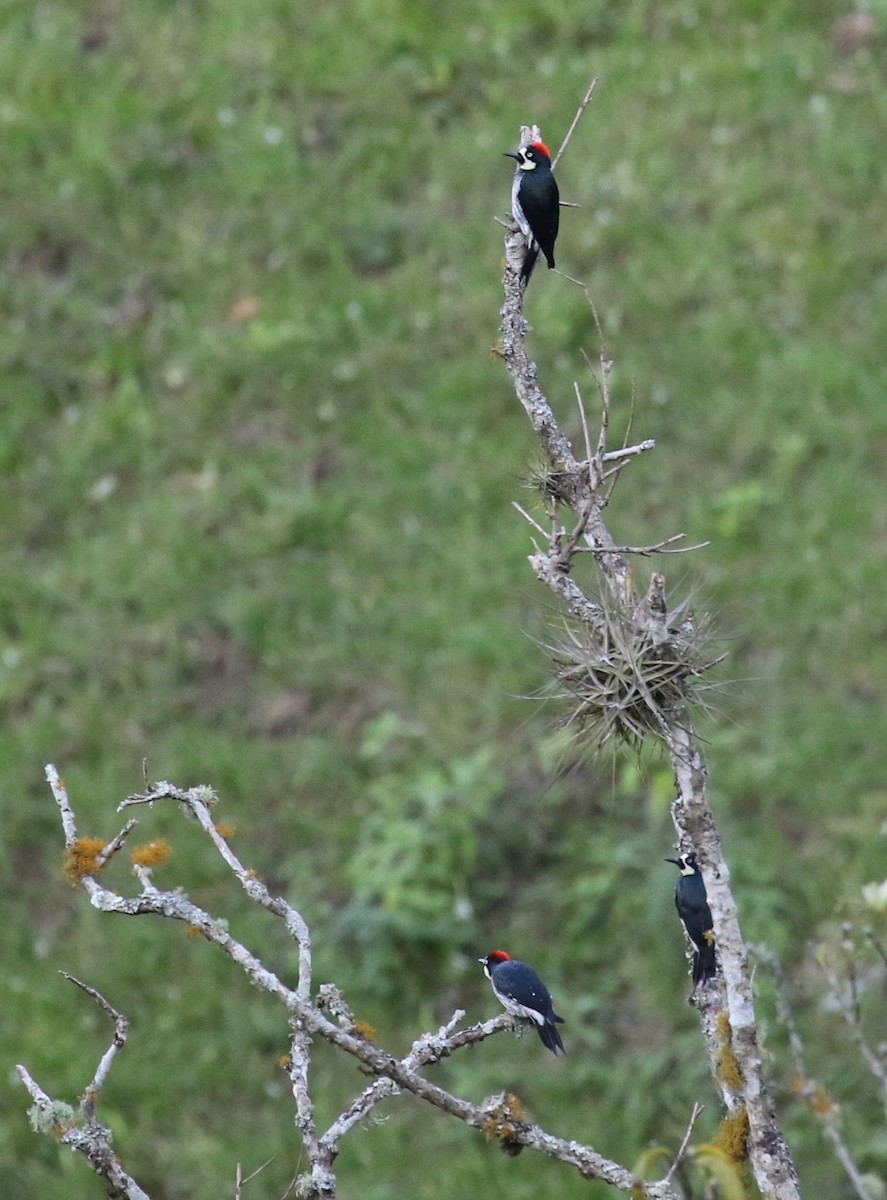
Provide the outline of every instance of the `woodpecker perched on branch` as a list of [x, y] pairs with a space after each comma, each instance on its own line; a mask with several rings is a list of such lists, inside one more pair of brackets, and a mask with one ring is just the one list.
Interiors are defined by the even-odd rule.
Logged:
[[510, 1015], [534, 1022], [542, 1044], [557, 1056], [558, 1048], [562, 1053], [566, 1052], [556, 1024], [564, 1021], [554, 1011], [550, 993], [534, 969], [524, 962], [514, 959], [503, 950], [496, 950], [479, 960], [486, 976], [491, 982], [494, 995]]
[[504, 152], [504, 155], [515, 159], [517, 164], [512, 187], [512, 214], [527, 242], [527, 250], [521, 270], [521, 281], [528, 282], [540, 250], [545, 256], [549, 269], [554, 268], [554, 246], [559, 226], [559, 189], [552, 172], [550, 151], [542, 141], [534, 141], [514, 152]]
[[714, 977], [717, 971], [712, 918], [707, 899], [707, 895], [695, 852], [683, 853], [677, 858], [665, 858], [679, 868], [680, 874], [675, 889], [675, 902], [677, 910], [688, 936], [694, 945], [692, 976], [694, 988]]

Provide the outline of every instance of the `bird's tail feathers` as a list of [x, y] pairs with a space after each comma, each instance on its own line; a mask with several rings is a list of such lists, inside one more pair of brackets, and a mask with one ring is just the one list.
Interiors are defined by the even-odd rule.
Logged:
[[695, 950], [693, 961], [693, 985], [698, 985], [714, 978], [717, 972], [717, 965], [714, 946], [708, 945], [703, 948]]
[[528, 249], [523, 262], [521, 270], [521, 280], [528, 282], [538, 257], [539, 251], [539, 247], [533, 244]]
[[[543, 1044], [548, 1049], [556, 1056], [559, 1049], [562, 1054], [566, 1055], [566, 1051], [559, 1032], [552, 1021], [546, 1021], [544, 1024], [538, 1027], [539, 1036]], [[563, 1019], [555, 1016], [554, 1020], [559, 1021], [563, 1023]]]

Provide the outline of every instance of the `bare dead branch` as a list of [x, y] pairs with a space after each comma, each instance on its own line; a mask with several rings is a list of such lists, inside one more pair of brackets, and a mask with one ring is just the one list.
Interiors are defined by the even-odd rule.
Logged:
[[[634, 678], [628, 692], [637, 689], [649, 711], [649, 728], [663, 741], [675, 774], [676, 792], [671, 811], [680, 846], [697, 851], [712, 911], [724, 984], [697, 990], [695, 998], [715, 1079], [729, 1113], [745, 1109], [749, 1125], [749, 1155], [757, 1185], [768, 1200], [798, 1200], [799, 1188], [794, 1165], [776, 1121], [764, 1081], [747, 957], [720, 838], [707, 795], [707, 773], [695, 732], [688, 693], [679, 688], [661, 703], [642, 678]], [[607, 589], [620, 609], [622, 622], [635, 622], [639, 633], [653, 630], [664, 645], [672, 634], [664, 596], [664, 580], [642, 599], [634, 589], [626, 548], [618, 547], [601, 515], [612, 496], [612, 487], [628, 456], [617, 455], [608, 493], [601, 494], [600, 467], [604, 460], [611, 403], [609, 384], [612, 362], [601, 348], [598, 373], [592, 368], [602, 402], [598, 445], [585, 470], [577, 462], [538, 380], [538, 370], [526, 350], [527, 323], [523, 314], [523, 289], [518, 285], [521, 256], [517, 236], [506, 237], [506, 266], [503, 282], [501, 355], [517, 397], [551, 465], [564, 483], [557, 497], [572, 508]], [[591, 603], [571, 576], [561, 554], [537, 551], [528, 558], [538, 578], [562, 599], [572, 617], [588, 626], [590, 646], [602, 632], [601, 609]], [[727, 1048], [734, 1058], [739, 1088], [727, 1085], [718, 1066]], [[587, 288], [585, 292], [603, 345], [601, 326]]]
[[299, 913], [281, 897], [272, 897], [253, 871], [245, 867], [231, 849], [213, 821], [210, 805], [215, 799], [211, 789], [200, 787], [183, 790], [165, 781], [156, 783], [146, 793], [130, 795], [118, 805], [118, 811], [129, 806], [148, 804], [171, 799], [183, 804], [200, 825], [221, 857], [250, 898], [283, 920], [290, 935], [297, 944], [299, 952], [299, 996], [307, 999], [311, 989], [311, 940], [307, 924]]
[[53, 1100], [34, 1080], [24, 1066], [19, 1065], [15, 1068], [35, 1104], [29, 1113], [34, 1131], [52, 1134], [59, 1142], [72, 1148], [84, 1156], [94, 1171], [106, 1184], [108, 1195], [123, 1200], [150, 1200], [147, 1194], [123, 1168], [112, 1147], [112, 1132], [97, 1119], [96, 1110], [98, 1096], [116, 1056], [126, 1042], [127, 1019], [119, 1013], [93, 988], [62, 972], [72, 982], [98, 1003], [115, 1022], [114, 1040], [100, 1060], [93, 1078], [80, 1097], [79, 1113], [64, 1102]]
[[117, 1054], [122, 1050], [126, 1042], [128, 1027], [128, 1019], [122, 1014], [116, 1011], [99, 992], [62, 970], [62, 975], [92, 998], [108, 1015], [114, 1022], [115, 1028], [114, 1037], [111, 1044], [99, 1062], [93, 1080], [86, 1088], [81, 1099], [81, 1111], [88, 1120], [94, 1120], [97, 1096], [103, 1087]]

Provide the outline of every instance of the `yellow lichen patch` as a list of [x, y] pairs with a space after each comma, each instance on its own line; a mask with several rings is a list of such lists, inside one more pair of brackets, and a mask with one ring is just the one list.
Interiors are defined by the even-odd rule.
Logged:
[[134, 866], [149, 868], [161, 865], [169, 858], [171, 851], [169, 843], [164, 839], [155, 839], [133, 849], [131, 855], [131, 861]]
[[288, 1070], [292, 1064], [292, 1059], [291, 1054], [287, 1053], [280, 1056], [277, 1061], [277, 1065], [284, 1070]]
[[195, 938], [204, 936], [203, 931], [200, 927], [194, 924], [187, 924], [185, 927], [185, 932], [187, 937]]
[[742, 1090], [743, 1083], [742, 1076], [731, 1042], [731, 1028], [726, 1010], [722, 1010], [718, 1016], [716, 1024], [717, 1035], [720, 1042], [717, 1070], [717, 1078], [735, 1093]]
[[98, 861], [98, 856], [106, 844], [102, 838], [77, 838], [71, 846], [67, 847], [64, 854], [64, 867], [66, 876], [72, 884], [77, 884], [84, 876], [96, 874], [104, 864]]
[[747, 1160], [748, 1152], [749, 1120], [746, 1110], [742, 1108], [722, 1120], [715, 1143], [732, 1162], [739, 1163]]
[[369, 1023], [359, 1020], [354, 1020], [354, 1033], [358, 1036], [369, 1042], [373, 1042], [376, 1034], [376, 1028]]
[[721, 1047], [718, 1060], [717, 1078], [734, 1092], [741, 1092], [743, 1084], [741, 1072], [731, 1045], [727, 1043]]
[[228, 840], [235, 836], [236, 832], [236, 827], [226, 822], [220, 822], [215, 825], [215, 829], [219, 836], [226, 840]]
[[523, 1113], [522, 1104], [518, 1097], [511, 1092], [503, 1094], [496, 1105], [489, 1112], [483, 1124], [483, 1131], [488, 1141], [495, 1137], [499, 1142], [501, 1151], [512, 1158], [523, 1150], [523, 1144], [519, 1137], [519, 1126]]

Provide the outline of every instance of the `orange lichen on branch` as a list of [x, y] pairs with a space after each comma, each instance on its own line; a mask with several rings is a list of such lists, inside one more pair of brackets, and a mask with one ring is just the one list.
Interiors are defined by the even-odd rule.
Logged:
[[748, 1156], [749, 1119], [746, 1108], [742, 1108], [724, 1118], [721, 1122], [715, 1143], [732, 1162], [737, 1163], [745, 1162]]
[[196, 938], [204, 936], [203, 930], [198, 926], [194, 924], [187, 924], [184, 929], [187, 937]]
[[131, 855], [131, 861], [133, 865], [145, 868], [151, 868], [161, 865], [167, 861], [171, 852], [170, 845], [166, 839], [155, 839], [133, 849]]
[[501, 1151], [511, 1157], [515, 1157], [523, 1151], [524, 1146], [518, 1135], [521, 1128], [521, 1119], [523, 1115], [522, 1102], [512, 1092], [500, 1094], [495, 1105], [487, 1110], [487, 1115], [483, 1125], [483, 1131], [488, 1141], [497, 1137]]
[[732, 1046], [731, 1037], [732, 1033], [727, 1012], [723, 1009], [718, 1015], [716, 1027], [720, 1048], [716, 1073], [718, 1080], [724, 1083], [732, 1092], [741, 1092], [743, 1087], [742, 1075]]
[[353, 1028], [354, 1033], [365, 1040], [370, 1042], [374, 1041], [376, 1033], [376, 1028], [369, 1023], [359, 1020], [355, 1020]]
[[72, 885], [76, 885], [84, 876], [95, 875], [105, 864], [99, 861], [98, 856], [105, 847], [106, 843], [103, 839], [82, 837], [77, 839], [64, 851], [64, 868], [66, 876]]
[[219, 836], [226, 840], [228, 840], [235, 836], [236, 832], [236, 827], [226, 822], [218, 822], [214, 827]]

